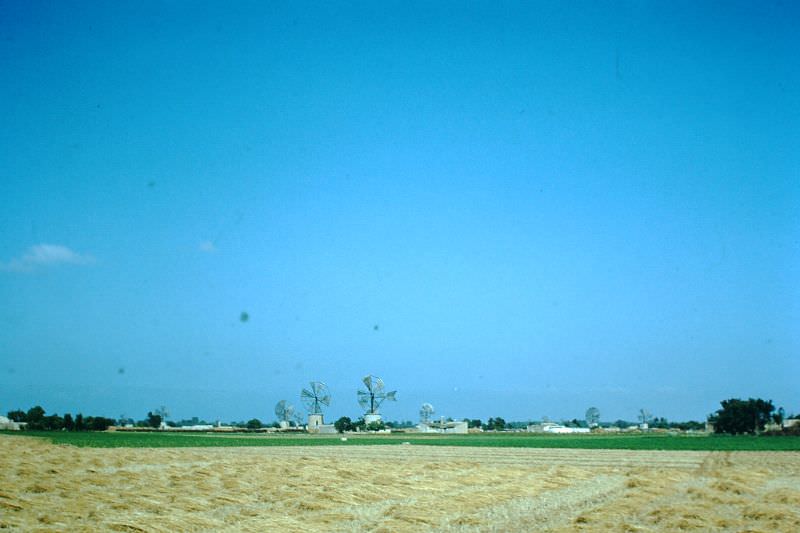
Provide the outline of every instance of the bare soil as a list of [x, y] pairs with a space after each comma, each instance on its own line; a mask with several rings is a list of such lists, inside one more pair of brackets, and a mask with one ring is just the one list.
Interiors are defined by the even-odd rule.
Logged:
[[800, 452], [698, 452], [398, 446], [214, 448], [99, 449], [56, 446], [40, 439], [0, 436], [0, 528], [21, 531], [386, 531], [669, 531], [686, 530], [800, 532]]

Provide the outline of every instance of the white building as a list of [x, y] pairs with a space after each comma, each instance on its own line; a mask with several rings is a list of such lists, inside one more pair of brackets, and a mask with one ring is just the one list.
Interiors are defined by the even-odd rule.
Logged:
[[428, 421], [426, 422], [421, 422], [417, 427], [419, 432], [427, 433], [468, 434], [468, 425], [466, 421]]
[[27, 423], [21, 423], [15, 422], [11, 420], [5, 416], [0, 416], [0, 430], [19, 430], [23, 428]]
[[589, 433], [592, 431], [588, 428], [572, 427], [567, 427], [560, 424], [550, 422], [546, 422], [541, 424], [532, 424], [526, 427], [528, 432], [539, 433], [563, 434], [584, 433]]

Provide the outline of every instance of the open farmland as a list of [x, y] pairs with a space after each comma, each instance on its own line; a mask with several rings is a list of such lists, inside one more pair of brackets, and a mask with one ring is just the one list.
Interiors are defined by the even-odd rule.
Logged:
[[442, 446], [550, 448], [717, 451], [800, 451], [800, 438], [794, 437], [765, 438], [746, 435], [674, 435], [653, 433], [572, 435], [535, 434], [527, 433], [487, 433], [466, 435], [406, 434], [347, 434], [347, 441], [340, 440], [340, 435], [225, 433], [135, 432], [29, 432], [9, 434], [15, 436], [31, 436], [45, 438], [56, 444], [66, 444], [83, 447], [189, 447], [311, 446], [397, 445], [406, 442], [417, 445]]
[[98, 448], [55, 445], [46, 440], [0, 435], [0, 527], [23, 531], [174, 531], [178, 530], [279, 531], [517, 531], [544, 530], [641, 531], [693, 529], [740, 531], [800, 531], [800, 452], [657, 451], [637, 450], [395, 445], [166, 448]]

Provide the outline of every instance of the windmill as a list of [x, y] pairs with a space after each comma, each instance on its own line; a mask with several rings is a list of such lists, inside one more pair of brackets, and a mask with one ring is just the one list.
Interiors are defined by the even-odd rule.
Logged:
[[639, 413], [638, 418], [640, 422], [640, 429], [647, 430], [649, 427], [649, 421], [651, 420], [652, 416], [650, 412], [644, 409], [640, 409]]
[[382, 379], [371, 375], [366, 375], [362, 380], [367, 390], [358, 390], [357, 393], [359, 405], [366, 410], [364, 418], [366, 424], [381, 421], [381, 416], [378, 409], [385, 400], [396, 401], [396, 391], [384, 392], [384, 384]]
[[308, 427], [309, 431], [317, 430], [319, 426], [323, 424], [323, 414], [322, 412], [323, 406], [329, 406], [331, 399], [327, 385], [321, 382], [310, 382], [310, 389], [303, 388], [301, 392], [301, 399], [308, 412]]
[[586, 412], [585, 417], [586, 422], [589, 428], [593, 428], [599, 426], [600, 416], [600, 412], [598, 408], [594, 407], [590, 407]]
[[275, 406], [274, 412], [278, 419], [281, 429], [285, 429], [289, 428], [291, 419], [294, 412], [294, 407], [286, 402], [286, 400], [280, 400]]
[[429, 403], [423, 403], [420, 410], [419, 414], [421, 423], [427, 423], [431, 421], [431, 416], [434, 412], [434, 407]]
[[155, 414], [161, 417], [161, 421], [159, 429], [166, 429], [167, 425], [166, 421], [170, 416], [170, 414], [165, 406], [161, 405], [158, 409], [155, 410]]

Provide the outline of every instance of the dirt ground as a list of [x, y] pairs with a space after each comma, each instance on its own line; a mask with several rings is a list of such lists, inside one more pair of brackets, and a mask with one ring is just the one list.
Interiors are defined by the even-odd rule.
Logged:
[[648, 451], [435, 447], [411, 445], [377, 446], [150, 449], [94, 449], [52, 445], [40, 439], [0, 436], [0, 528], [22, 531], [423, 531], [666, 531], [687, 530], [800, 532], [800, 452], [658, 452]]

